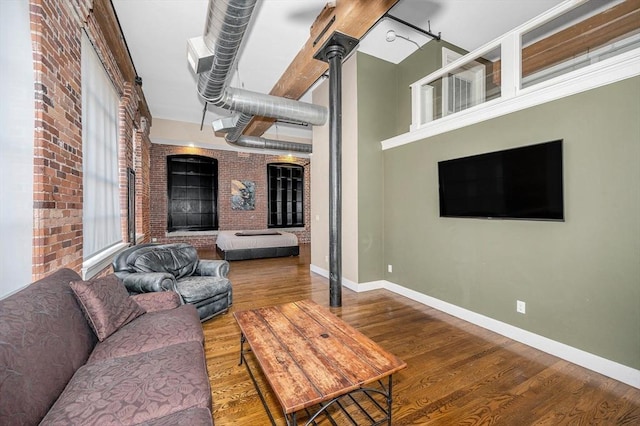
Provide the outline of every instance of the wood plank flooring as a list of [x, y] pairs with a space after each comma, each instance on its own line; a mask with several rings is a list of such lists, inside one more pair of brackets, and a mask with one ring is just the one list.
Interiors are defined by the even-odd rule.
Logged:
[[[640, 390], [624, 384], [481, 328], [386, 290], [380, 290], [358, 293], [343, 288], [343, 305], [331, 311], [407, 363], [408, 367], [394, 375], [393, 425], [640, 425]], [[269, 425], [269, 420], [244, 366], [239, 365], [240, 331], [232, 315], [224, 314], [204, 323], [205, 349], [212, 391], [214, 421], [217, 426], [236, 425]], [[309, 299], [325, 306], [329, 305], [328, 279], [309, 272], [309, 246], [301, 245], [301, 256], [295, 257], [231, 262], [230, 278], [233, 285], [234, 301], [230, 312]], [[267, 400], [278, 424], [286, 424], [276, 400], [267, 394]], [[214, 251], [200, 250], [201, 258], [218, 258]], [[264, 379], [257, 376], [263, 387], [268, 389]]]

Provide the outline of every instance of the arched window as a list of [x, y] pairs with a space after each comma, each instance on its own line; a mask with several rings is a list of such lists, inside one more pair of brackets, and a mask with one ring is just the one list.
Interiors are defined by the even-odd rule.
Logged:
[[280, 163], [267, 164], [268, 180], [268, 228], [287, 227], [300, 227], [304, 226], [304, 167], [296, 164]]
[[216, 159], [193, 155], [175, 155], [167, 157], [168, 211], [168, 231], [189, 231], [214, 230], [218, 228], [217, 206], [218, 186], [218, 165]]

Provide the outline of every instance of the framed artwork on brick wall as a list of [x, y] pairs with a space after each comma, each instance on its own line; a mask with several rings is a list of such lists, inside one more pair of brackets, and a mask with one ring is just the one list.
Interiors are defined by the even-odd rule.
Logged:
[[231, 180], [231, 204], [232, 210], [255, 210], [255, 182], [246, 180]]

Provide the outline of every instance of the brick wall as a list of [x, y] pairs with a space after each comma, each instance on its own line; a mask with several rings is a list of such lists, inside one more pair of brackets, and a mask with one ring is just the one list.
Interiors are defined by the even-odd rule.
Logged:
[[[150, 209], [150, 218], [151, 238], [155, 238], [158, 242], [187, 242], [199, 248], [214, 248], [216, 235], [198, 233], [187, 235], [183, 232], [171, 234], [167, 232], [167, 177], [166, 162], [167, 156], [181, 154], [200, 155], [218, 160], [218, 220], [219, 230], [267, 229], [267, 163], [283, 162], [297, 164], [305, 166], [305, 198], [304, 202], [305, 220], [305, 229], [290, 231], [296, 234], [301, 243], [310, 243], [310, 165], [308, 159], [283, 156], [241, 153], [233, 151], [217, 150], [179, 146], [152, 144], [151, 148]], [[247, 180], [256, 182], [256, 197], [255, 210], [243, 211], [231, 209], [231, 180]]]
[[[178, 237], [167, 235], [166, 156], [172, 154], [193, 153], [219, 159], [219, 229], [261, 229], [267, 226], [266, 164], [272, 162], [294, 162], [305, 166], [305, 230], [295, 231], [301, 242], [310, 242], [310, 211], [309, 160], [283, 157], [150, 144], [149, 135], [151, 117], [140, 116], [138, 92], [132, 81], [124, 81], [121, 65], [111, 51], [93, 12], [94, 0], [30, 0], [35, 82], [34, 93], [35, 106], [34, 159], [33, 252], [33, 278], [38, 279], [64, 266], [80, 272], [83, 261], [83, 245], [82, 124], [81, 40], [83, 32], [87, 33], [120, 96], [119, 127], [120, 131], [118, 140], [120, 177], [121, 225], [123, 241], [127, 241], [127, 169], [132, 166], [136, 173], [136, 232], [145, 236], [143, 242], [148, 242], [155, 238], [160, 242], [187, 241], [198, 247], [213, 247], [216, 238], [209, 235]], [[230, 188], [232, 179], [256, 181], [256, 211], [231, 211]]]
[[[93, 0], [69, 0], [65, 1], [31, 0], [30, 4], [35, 82], [34, 182], [33, 277], [37, 279], [65, 266], [80, 272], [83, 260], [82, 249], [83, 232], [82, 219], [83, 201], [82, 170], [81, 39], [83, 30], [87, 32], [121, 97], [120, 124], [119, 146], [121, 158], [120, 165], [124, 239], [126, 239], [126, 169], [134, 165], [133, 141], [135, 129], [140, 127], [136, 111], [139, 100], [131, 82], [124, 81], [114, 57], [108, 48], [91, 10]], [[140, 138], [141, 146], [149, 143], [148, 129], [135, 137]], [[138, 226], [144, 230], [145, 210], [140, 208], [142, 215]], [[141, 161], [140, 165], [143, 176], [145, 166]]]

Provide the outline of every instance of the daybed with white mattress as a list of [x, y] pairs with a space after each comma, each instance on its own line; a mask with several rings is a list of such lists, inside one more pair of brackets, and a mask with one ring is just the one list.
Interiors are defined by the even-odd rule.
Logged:
[[242, 260], [274, 257], [299, 256], [299, 248], [297, 236], [292, 233], [273, 230], [253, 230], [251, 231], [222, 231], [218, 233], [216, 244], [216, 249], [221, 258], [227, 260]]

